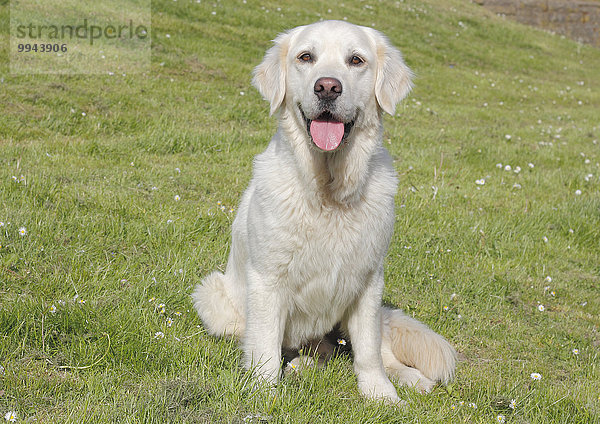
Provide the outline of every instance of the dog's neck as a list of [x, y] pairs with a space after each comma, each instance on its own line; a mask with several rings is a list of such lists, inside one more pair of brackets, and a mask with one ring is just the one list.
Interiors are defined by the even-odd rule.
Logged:
[[314, 147], [307, 133], [303, 130], [303, 126], [293, 121], [295, 117], [282, 111], [279, 130], [280, 138], [284, 148], [289, 148], [297, 160], [294, 164], [296, 173], [302, 181], [307, 190], [310, 202], [318, 206], [325, 205], [350, 206], [361, 198], [366, 183], [372, 174], [369, 169], [373, 155], [380, 146], [381, 124], [355, 128], [343, 147], [336, 152], [323, 152]]

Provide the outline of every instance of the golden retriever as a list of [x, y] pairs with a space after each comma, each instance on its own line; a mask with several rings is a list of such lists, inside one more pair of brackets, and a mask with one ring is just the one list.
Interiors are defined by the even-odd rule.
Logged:
[[206, 277], [193, 293], [194, 304], [207, 330], [214, 335], [234, 335], [242, 341], [245, 365], [262, 381], [275, 385], [281, 374], [282, 348], [295, 349], [309, 345], [314, 346], [337, 325], [352, 343], [354, 368], [361, 393], [367, 397], [396, 402], [400, 400], [390, 379], [428, 392], [438, 381], [445, 383], [454, 375], [456, 352], [443, 337], [400, 311], [382, 307], [381, 300], [384, 287], [384, 261], [393, 230], [397, 177], [390, 156], [382, 144], [383, 112], [394, 114], [396, 104], [410, 92], [412, 74], [398, 50], [379, 31], [341, 21], [324, 21], [295, 28], [278, 36], [255, 71], [253, 83], [270, 105], [271, 114], [278, 114], [279, 127], [265, 151], [255, 157], [252, 179], [242, 198], [232, 229], [231, 249], [225, 273], [215, 272]]

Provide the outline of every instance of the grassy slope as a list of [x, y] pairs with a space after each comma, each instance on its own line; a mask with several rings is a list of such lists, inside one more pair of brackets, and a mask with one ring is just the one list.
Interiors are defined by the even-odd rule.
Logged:
[[[598, 368], [600, 285], [599, 141], [598, 50], [496, 18], [479, 7], [460, 1], [347, 2], [331, 12], [318, 1], [299, 4], [264, 3], [264, 7], [178, 0], [153, 2], [153, 65], [147, 75], [12, 77], [6, 67], [0, 70], [0, 220], [0, 336], [0, 414], [15, 409], [21, 419], [48, 422], [232, 422], [257, 421], [259, 413], [270, 422], [493, 422], [499, 413], [512, 422], [600, 422], [600, 374]], [[205, 336], [187, 296], [203, 274], [225, 264], [232, 212], [250, 176], [252, 156], [263, 149], [275, 126], [266, 106], [249, 83], [250, 73], [277, 32], [322, 18], [344, 19], [383, 30], [402, 51], [417, 75], [416, 88], [394, 118], [387, 117], [385, 138], [400, 175], [396, 233], [388, 256], [385, 301], [397, 305], [446, 335], [463, 355], [454, 385], [426, 396], [400, 389], [410, 406], [401, 410], [360, 401], [349, 361], [340, 359], [318, 371], [284, 381], [276, 398], [251, 392], [246, 374], [238, 368], [239, 351], [234, 343]], [[522, 168], [520, 173], [496, 167], [498, 163]], [[0, 11], [5, 27], [9, 12], [4, 4]], [[532, 382], [530, 373], [542, 373], [542, 381]], [[27, 227], [27, 236], [18, 236], [18, 227]], [[512, 398], [517, 402], [516, 412], [507, 407]], [[165, 303], [164, 315], [156, 306]]]

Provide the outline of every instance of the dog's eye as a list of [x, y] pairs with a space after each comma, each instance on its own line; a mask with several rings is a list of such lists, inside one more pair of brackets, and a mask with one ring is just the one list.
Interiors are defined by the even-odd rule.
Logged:
[[362, 65], [364, 62], [364, 60], [360, 57], [356, 55], [355, 55], [351, 57], [349, 62], [350, 64], [355, 66]]
[[299, 61], [308, 63], [313, 61], [312, 55], [309, 53], [302, 53], [298, 58]]

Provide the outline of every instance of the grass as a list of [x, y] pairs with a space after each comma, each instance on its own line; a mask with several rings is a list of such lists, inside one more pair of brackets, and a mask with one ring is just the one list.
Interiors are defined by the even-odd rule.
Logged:
[[[491, 423], [500, 415], [515, 423], [600, 423], [600, 370], [598, 366], [600, 338], [600, 101], [597, 71], [600, 67], [600, 50], [498, 18], [474, 4], [456, 0], [380, 2], [345, 1], [343, 6], [327, 6], [320, 2], [263, 2], [262, 6], [230, 2], [156, 1], [152, 5], [152, 64], [149, 72], [93, 76], [9, 75], [6, 49], [0, 55], [0, 232], [0, 414], [15, 410], [20, 422], [126, 423], [229, 422]], [[401, 409], [362, 400], [348, 359], [338, 358], [323, 369], [287, 378], [279, 385], [276, 396], [252, 391], [248, 375], [239, 366], [240, 351], [234, 342], [207, 336], [191, 306], [189, 293], [202, 276], [226, 263], [231, 220], [251, 173], [252, 157], [263, 149], [276, 127], [267, 105], [250, 85], [250, 73], [278, 31], [323, 18], [344, 19], [383, 30], [401, 50], [417, 75], [415, 90], [386, 122], [385, 142], [400, 174], [395, 233], [387, 260], [385, 301], [401, 308], [446, 336], [462, 355], [455, 382], [426, 396], [401, 387], [398, 392], [410, 405]], [[8, 3], [0, 1], [1, 40], [8, 46]], [[540, 382], [529, 377], [540, 372]]]

